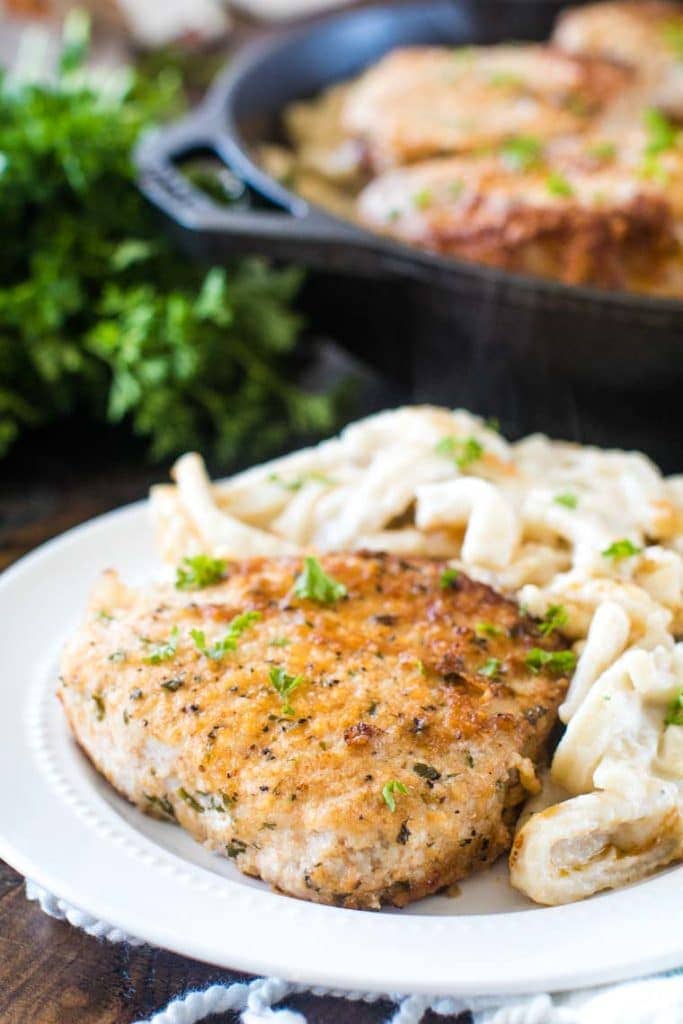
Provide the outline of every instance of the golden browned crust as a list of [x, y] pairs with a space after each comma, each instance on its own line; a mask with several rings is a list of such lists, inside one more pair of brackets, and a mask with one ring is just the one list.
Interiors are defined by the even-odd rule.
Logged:
[[583, 131], [586, 125], [631, 78], [629, 70], [589, 57], [574, 57], [547, 46], [524, 44], [460, 49], [418, 46], [394, 51], [379, 61], [348, 88], [341, 118], [348, 135], [365, 141], [370, 160], [376, 171], [438, 155], [473, 151], [518, 133], [547, 138]]
[[658, 183], [637, 178], [632, 169], [613, 162], [608, 166], [591, 166], [589, 158], [561, 151], [525, 170], [507, 168], [501, 156], [488, 156], [476, 159], [446, 158], [386, 173], [370, 184], [358, 199], [358, 216], [368, 227], [433, 251], [511, 269], [560, 279], [568, 283], [590, 283], [619, 289], [663, 277], [665, 268], [681, 268], [681, 257], [672, 208], [674, 190], [667, 196]]
[[[348, 597], [326, 606], [294, 596], [292, 585], [301, 567], [300, 559], [256, 559], [234, 567], [227, 582], [189, 595], [164, 587], [135, 593], [109, 577], [95, 595], [87, 622], [65, 651], [59, 690], [72, 730], [97, 767], [122, 793], [149, 812], [175, 817], [198, 838], [234, 858], [239, 868], [299, 897], [351, 907], [376, 907], [385, 902], [401, 905], [444, 887], [493, 860], [510, 845], [515, 809], [524, 797], [518, 770], [541, 756], [568, 680], [530, 671], [524, 660], [531, 647], [556, 648], [512, 602], [461, 574], [452, 586], [441, 586], [442, 562], [344, 553], [322, 558], [324, 569], [347, 586]], [[208, 645], [225, 635], [228, 622], [247, 609], [262, 616], [242, 633], [236, 650], [215, 661], [197, 650], [189, 630], [202, 629]], [[303, 679], [290, 695], [291, 714], [268, 678], [274, 667]], [[179, 627], [176, 654], [157, 664], [148, 663], [149, 654]], [[403, 784], [396, 789], [394, 813], [383, 796], [384, 787], [393, 781]]]

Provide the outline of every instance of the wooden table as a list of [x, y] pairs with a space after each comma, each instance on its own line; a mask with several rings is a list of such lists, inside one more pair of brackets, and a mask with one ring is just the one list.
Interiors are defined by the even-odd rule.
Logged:
[[[234, 980], [240, 976], [154, 948], [111, 945], [89, 937], [70, 926], [47, 917], [36, 904], [26, 901], [22, 877], [0, 860], [0, 1021], [4, 1024], [126, 1024], [148, 1016], [189, 987]], [[27, 443], [22, 443], [0, 469], [0, 568], [5, 568], [24, 553], [58, 533], [90, 517], [144, 496], [150, 483], [167, 478], [165, 468], [153, 470], [144, 462], [142, 451], [126, 441], [116, 431], [86, 432], [80, 423], [63, 429], [46, 431]], [[288, 1004], [303, 1010], [312, 1024], [374, 1024], [390, 1016], [390, 1004], [352, 1004], [337, 1000], [300, 997]], [[235, 1019], [229, 1014], [211, 1020], [226, 1023]], [[446, 1024], [446, 1019], [433, 1017], [432, 1024]]]

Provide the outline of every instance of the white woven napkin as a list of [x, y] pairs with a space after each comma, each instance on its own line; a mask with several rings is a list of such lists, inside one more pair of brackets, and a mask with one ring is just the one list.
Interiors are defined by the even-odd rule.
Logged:
[[[554, 995], [536, 994], [503, 1000], [499, 997], [451, 998], [337, 991], [291, 984], [275, 978], [259, 978], [249, 983], [215, 984], [203, 990], [191, 990], [177, 997], [150, 1018], [134, 1024], [195, 1024], [214, 1014], [230, 1012], [239, 1013], [242, 1024], [308, 1024], [301, 1013], [277, 1006], [290, 996], [306, 992], [348, 1000], [373, 1002], [388, 999], [397, 1005], [387, 1024], [419, 1024], [429, 1009], [439, 1016], [448, 1017], [470, 1010], [475, 1024], [683, 1024], [683, 969], [628, 983]], [[32, 881], [26, 880], [27, 898], [38, 902], [45, 913], [81, 929], [88, 934], [107, 941], [143, 945], [142, 941], [98, 920], [51, 894]]]

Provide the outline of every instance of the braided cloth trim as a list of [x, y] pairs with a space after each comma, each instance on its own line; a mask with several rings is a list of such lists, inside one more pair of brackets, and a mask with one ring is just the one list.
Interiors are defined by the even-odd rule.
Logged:
[[[428, 1010], [441, 1017], [451, 1017], [470, 1010], [475, 1024], [683, 1024], [683, 973], [682, 969], [639, 981], [552, 996], [545, 994], [516, 997], [503, 1002], [501, 997], [449, 998], [340, 991], [292, 984], [276, 978], [258, 978], [249, 983], [215, 984], [205, 989], [186, 992], [150, 1017], [134, 1024], [195, 1024], [214, 1014], [233, 1012], [240, 1015], [241, 1024], [308, 1024], [301, 1013], [277, 1005], [291, 996], [303, 993], [368, 1002], [389, 999], [397, 1005], [387, 1024], [420, 1024]], [[135, 946], [144, 945], [143, 941], [94, 918], [27, 879], [26, 894], [29, 900], [37, 901], [45, 913], [54, 918], [66, 921], [90, 935], [114, 943], [126, 942]]]

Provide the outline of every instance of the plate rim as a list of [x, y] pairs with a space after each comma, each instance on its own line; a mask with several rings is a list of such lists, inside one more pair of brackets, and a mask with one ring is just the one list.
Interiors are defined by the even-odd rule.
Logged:
[[[633, 887], [569, 906], [475, 915], [382, 914], [323, 906], [248, 887], [189, 863], [136, 830], [82, 778], [81, 783], [92, 790], [90, 807], [82, 807], [85, 798], [54, 800], [54, 786], [41, 765], [36, 727], [41, 692], [46, 703], [52, 699], [45, 675], [63, 638], [62, 623], [55, 623], [48, 642], [26, 652], [16, 631], [6, 631], [5, 663], [19, 665], [16, 681], [4, 682], [21, 694], [0, 719], [0, 764], [25, 778], [17, 785], [21, 794], [40, 799], [27, 817], [13, 792], [0, 809], [0, 856], [24, 875], [85, 912], [139, 938], [182, 955], [238, 971], [278, 976], [297, 983], [354, 991], [412, 993], [438, 996], [519, 995], [535, 991], [555, 991], [617, 981], [683, 965], [683, 936], [677, 934], [672, 907], [679, 891], [681, 866]], [[27, 613], [27, 594], [39, 581], [51, 596], [36, 612], [39, 620], [60, 597], [64, 576], [43, 574], [51, 562], [58, 564], [73, 550], [85, 550], [108, 536], [121, 546], [119, 554], [145, 534], [148, 506], [144, 498], [81, 523], [37, 547], [0, 574], [0, 622], [7, 602], [20, 626]], [[97, 854], [121, 886], [111, 893], [101, 886], [94, 870], [73, 857], [75, 847]], [[66, 591], [91, 586], [101, 566], [79, 561], [65, 583]], [[178, 903], [192, 922], [197, 918], [211, 930], [208, 936], [177, 926], [161, 898]], [[49, 846], [37, 833], [36, 816], [53, 830]], [[73, 596], [62, 607], [67, 619], [82, 613]], [[237, 932], [238, 938], [227, 938], [221, 933], [222, 924]], [[211, 903], [222, 889], [218, 913]], [[543, 945], [553, 945], [553, 963]], [[145, 856], [130, 852], [138, 844]]]

